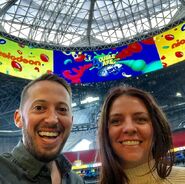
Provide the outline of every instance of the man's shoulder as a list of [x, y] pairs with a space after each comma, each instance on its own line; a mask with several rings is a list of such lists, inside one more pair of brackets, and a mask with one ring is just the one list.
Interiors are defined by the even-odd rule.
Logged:
[[0, 164], [6, 163], [10, 161], [12, 157], [12, 154], [10, 153], [4, 153], [0, 155]]
[[8, 184], [12, 183], [16, 184], [17, 182], [17, 172], [18, 170], [17, 165], [18, 164], [14, 163], [13, 158], [11, 153], [4, 153], [0, 155], [0, 184]]
[[0, 171], [1, 173], [6, 171], [9, 170], [10, 170], [14, 169], [17, 165], [17, 163], [15, 163], [14, 159], [11, 153], [4, 153], [0, 155]]

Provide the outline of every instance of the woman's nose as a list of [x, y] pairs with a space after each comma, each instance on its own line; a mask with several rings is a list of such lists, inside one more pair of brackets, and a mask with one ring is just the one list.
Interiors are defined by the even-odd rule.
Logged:
[[123, 124], [122, 129], [122, 130], [124, 134], [135, 134], [137, 131], [137, 129], [133, 121], [131, 120], [133, 119], [128, 118], [128, 120], [127, 118]]

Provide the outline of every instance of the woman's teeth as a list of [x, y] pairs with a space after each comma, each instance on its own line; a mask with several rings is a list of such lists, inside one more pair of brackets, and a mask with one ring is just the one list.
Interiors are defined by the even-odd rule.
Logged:
[[123, 141], [122, 144], [125, 145], [136, 145], [140, 144], [140, 141]]

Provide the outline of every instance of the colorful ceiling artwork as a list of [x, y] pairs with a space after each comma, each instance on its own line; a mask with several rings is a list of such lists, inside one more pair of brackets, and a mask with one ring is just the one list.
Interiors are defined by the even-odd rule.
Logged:
[[181, 61], [185, 60], [185, 22], [173, 28], [156, 36], [126, 45], [120, 47], [116, 47], [108, 49], [91, 51], [76, 51], [68, 50], [70, 51], [48, 50], [39, 48], [35, 48], [11, 41], [0, 36], [0, 72], [22, 78], [33, 79], [47, 72], [52, 72], [66, 79], [70, 83], [84, 83], [99, 82], [119, 79], [138, 76], [150, 72], [166, 67]]

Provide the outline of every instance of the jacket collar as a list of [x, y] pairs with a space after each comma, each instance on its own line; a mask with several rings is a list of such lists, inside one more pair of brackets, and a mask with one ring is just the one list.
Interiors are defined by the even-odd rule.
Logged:
[[[12, 150], [12, 154], [16, 161], [18, 165], [20, 165], [24, 171], [28, 173], [31, 177], [35, 177], [37, 175], [45, 168], [47, 168], [47, 163], [43, 162], [42, 162], [38, 160], [33, 156], [31, 154], [26, 148], [23, 144], [22, 140], [21, 142], [20, 140], [16, 147]], [[57, 164], [59, 167], [62, 175], [66, 175], [71, 169], [71, 164], [61, 153], [56, 159]]]

